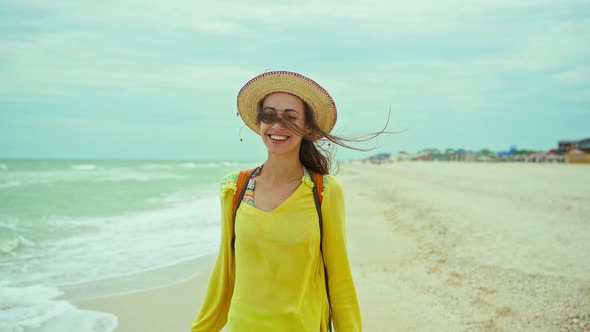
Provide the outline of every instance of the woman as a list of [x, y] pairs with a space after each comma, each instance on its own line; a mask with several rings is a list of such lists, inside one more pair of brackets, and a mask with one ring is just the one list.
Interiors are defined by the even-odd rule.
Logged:
[[244, 85], [237, 97], [239, 114], [249, 127], [260, 135], [268, 151], [268, 158], [264, 164], [246, 175], [247, 186], [238, 187], [239, 172], [228, 174], [222, 182], [221, 191], [222, 219], [222, 237], [220, 250], [200, 313], [191, 326], [193, 332], [221, 330], [227, 322], [230, 332], [255, 331], [330, 331], [332, 322], [336, 331], [362, 331], [360, 311], [348, 260], [345, 242], [344, 203], [342, 188], [336, 179], [328, 174], [330, 166], [330, 157], [322, 154], [319, 139], [326, 139], [345, 146], [339, 138], [329, 134], [335, 124], [337, 116], [335, 104], [327, 91], [311, 79], [296, 73], [281, 71], [274, 71], [257, 76]]

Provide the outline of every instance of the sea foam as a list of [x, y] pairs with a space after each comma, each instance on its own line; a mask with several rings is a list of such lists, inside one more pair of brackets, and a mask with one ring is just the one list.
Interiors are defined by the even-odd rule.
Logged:
[[116, 316], [106, 313], [78, 309], [71, 303], [59, 298], [63, 293], [56, 288], [38, 285], [33, 285], [26, 287], [12, 287], [0, 286], [0, 297], [2, 301], [0, 313], [0, 332], [27, 332], [31, 331], [48, 332], [67, 331], [90, 332], [109, 332], [114, 331], [118, 324]]
[[0, 255], [5, 254], [7, 254], [17, 250], [20, 247], [30, 247], [35, 245], [36, 244], [32, 241], [27, 239], [20, 235], [17, 236], [13, 238], [0, 240]]

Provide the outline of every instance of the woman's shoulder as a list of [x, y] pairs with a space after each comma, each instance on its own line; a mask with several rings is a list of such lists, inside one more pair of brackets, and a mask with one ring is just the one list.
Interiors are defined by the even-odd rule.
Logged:
[[336, 177], [332, 175], [326, 174], [327, 175], [323, 175], [323, 180], [324, 192], [327, 190], [331, 190], [329, 191], [336, 190], [341, 191], [342, 189], [340, 182]]
[[323, 186], [322, 195], [323, 201], [322, 206], [326, 206], [326, 204], [331, 205], [331, 204], [325, 202], [341, 202], [344, 196], [343, 190], [339, 180], [335, 176], [329, 175], [323, 175]]
[[237, 182], [240, 172], [241, 171], [237, 170], [225, 174], [222, 179], [220, 185], [220, 194], [223, 196], [227, 193], [231, 191], [232, 193], [236, 191]]
[[[322, 196], [325, 196], [327, 193], [336, 191], [339, 192], [342, 190], [339, 180], [335, 176], [327, 174], [325, 174], [321, 176], [322, 178]], [[317, 179], [312, 179], [312, 174], [308, 173], [308, 176], [304, 177], [304, 180], [311, 189], [316, 183]]]
[[225, 174], [222, 179], [221, 183], [222, 185], [227, 184], [234, 184], [236, 183], [238, 178], [241, 171], [237, 170], [236, 170]]
[[222, 179], [220, 184], [221, 190], [221, 194], [222, 196], [231, 191], [233, 193], [237, 191], [237, 185], [240, 174], [243, 171], [247, 172], [249, 174], [254, 169], [244, 169], [246, 170], [236, 170], [225, 174]]
[[336, 176], [328, 174], [324, 174], [326, 175], [323, 175], [323, 183], [326, 184], [330, 183], [333, 184], [339, 184], [339, 181]]

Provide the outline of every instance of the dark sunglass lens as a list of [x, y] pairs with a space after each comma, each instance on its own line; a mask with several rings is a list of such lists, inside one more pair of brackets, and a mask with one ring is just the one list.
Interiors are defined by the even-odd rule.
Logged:
[[274, 123], [278, 121], [278, 119], [276, 113], [265, 112], [261, 112], [260, 114], [259, 112], [259, 117], [260, 121], [269, 124]]

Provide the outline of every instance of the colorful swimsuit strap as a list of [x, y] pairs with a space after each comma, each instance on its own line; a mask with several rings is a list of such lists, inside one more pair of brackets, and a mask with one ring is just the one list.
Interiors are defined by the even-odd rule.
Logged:
[[262, 165], [255, 170], [248, 181], [246, 190], [245, 190], [242, 202], [252, 206], [256, 206], [254, 204], [254, 189], [255, 185], [256, 177], [260, 172], [262, 168], [265, 165]]
[[[262, 165], [257, 168], [248, 181], [247, 187], [244, 194], [242, 201], [242, 202], [252, 206], [254, 207], [255, 206], [254, 201], [254, 190], [256, 182], [256, 177], [261, 171], [264, 165]], [[306, 168], [303, 166], [304, 175], [305, 177], [309, 177], [311, 176]]]

